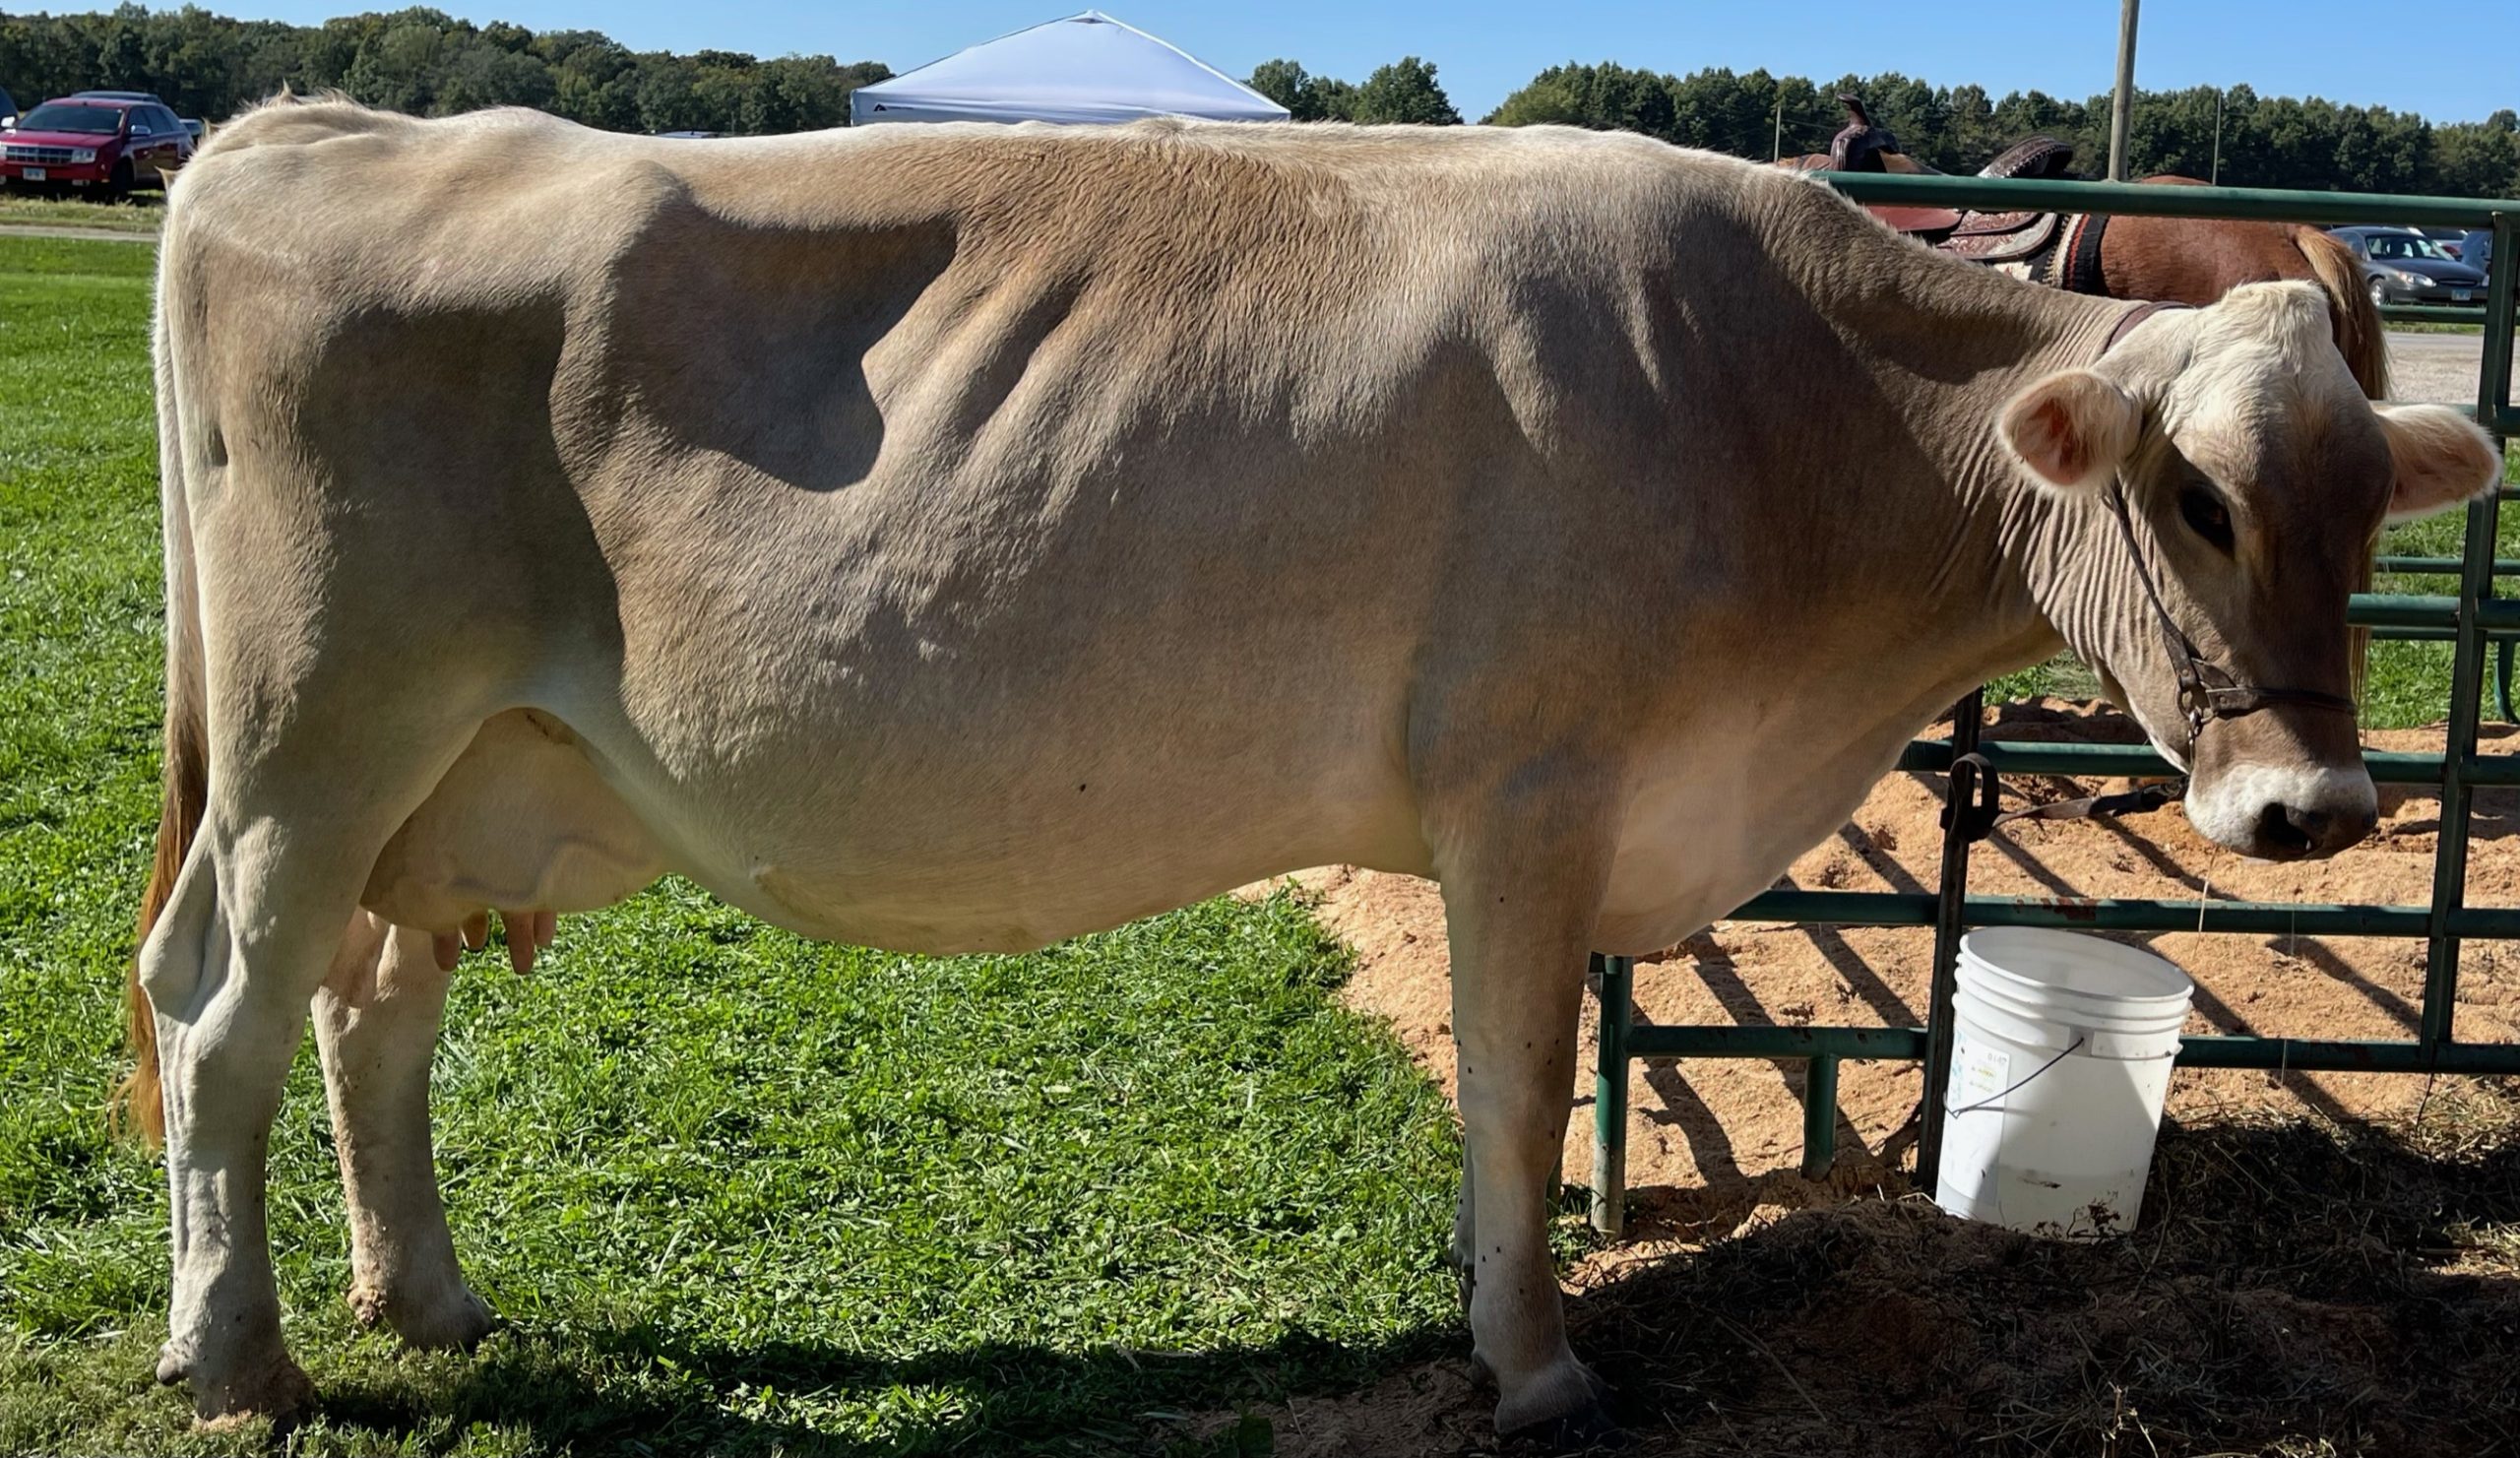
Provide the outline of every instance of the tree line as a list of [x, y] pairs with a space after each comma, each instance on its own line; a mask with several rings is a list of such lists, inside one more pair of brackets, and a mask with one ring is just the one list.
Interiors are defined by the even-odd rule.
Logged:
[[[2083, 169], [2097, 176], [2106, 166], [2111, 103], [2106, 93], [2078, 102], [2031, 91], [1994, 97], [1980, 86], [1940, 87], [1897, 73], [1842, 77], [1821, 87], [1806, 79], [1710, 69], [1679, 77], [1606, 64], [1551, 66], [1510, 96], [1485, 120], [1495, 124], [1556, 123], [1640, 131], [1674, 143], [1757, 158], [1820, 152], [1845, 119], [1836, 95], [1857, 95], [1911, 155], [1943, 171], [1972, 172], [2010, 144], [2036, 132], [2075, 143]], [[2171, 173], [2236, 186], [2508, 197], [2520, 194], [2520, 114], [2505, 108], [2479, 122], [2433, 123], [2413, 112], [2260, 95], [2246, 86], [2136, 93], [2127, 143], [2132, 175]]]
[[[479, 27], [429, 8], [354, 15], [308, 27], [228, 19], [196, 7], [158, 12], [131, 3], [105, 13], [0, 15], [0, 82], [25, 104], [80, 89], [120, 86], [154, 91], [184, 114], [220, 119], [282, 89], [341, 91], [368, 103], [429, 116], [517, 103], [612, 130], [778, 133], [846, 125], [850, 92], [894, 74], [882, 62], [797, 55], [764, 59], [736, 51], [635, 52], [596, 31], [535, 31], [500, 21]], [[1495, 125], [1549, 123], [1636, 131], [1678, 144], [1757, 158], [1821, 151], [1844, 118], [1834, 96], [1857, 94], [1911, 154], [1945, 171], [1972, 171], [2011, 142], [2040, 131], [2076, 143], [2086, 169], [2098, 172], [2106, 157], [2110, 97], [2070, 100], [2032, 91], [1993, 95], [1979, 86], [1940, 87], [1897, 73], [1813, 80], [1713, 69], [1677, 76], [1606, 63], [1549, 66], [1482, 120]], [[2506, 108], [2480, 122], [2435, 123], [2409, 111], [2260, 95], [2243, 87], [2138, 93], [2129, 144], [2135, 173], [2170, 172], [2236, 185], [2504, 197], [2520, 195], [2520, 115]], [[1265, 62], [1248, 81], [1301, 120], [1454, 124], [1464, 121], [1428, 61], [1409, 55], [1354, 82], [1312, 74], [1292, 58]]]
[[156, 12], [129, 3], [107, 13], [0, 16], [0, 82], [23, 106], [87, 88], [151, 90], [182, 114], [218, 121], [289, 86], [300, 93], [337, 89], [361, 101], [420, 115], [444, 115], [506, 103], [540, 108], [588, 125], [620, 131], [706, 131], [740, 134], [784, 133], [846, 125], [851, 91], [894, 74], [878, 62], [842, 63], [827, 55], [761, 58], [734, 51], [635, 52], [596, 31], [533, 31], [501, 21], [478, 27], [426, 8], [339, 18], [314, 27], [229, 19], [196, 7]]
[[[1682, 77], [1603, 63], [1547, 67], [1482, 120], [1491, 125], [1560, 124], [1640, 132], [1671, 143], [1762, 159], [1821, 152], [1846, 119], [1838, 95], [1857, 95], [1912, 156], [1943, 171], [1972, 172], [2016, 141], [2041, 132], [2074, 144], [2085, 171], [2105, 171], [2111, 107], [2107, 93], [2079, 102], [2032, 91], [1993, 96], [1980, 86], [1940, 87], [1897, 73], [1843, 76], [1823, 86], [1804, 78], [1708, 68]], [[2262, 97], [2246, 86], [2137, 93], [2130, 122], [2129, 160], [2133, 175], [2175, 174], [2236, 186], [2491, 197], [2520, 197], [2520, 114], [2505, 108], [2479, 122], [2441, 123], [2386, 107], [2341, 105], [2321, 98]], [[1376, 72], [1363, 87], [1311, 75], [1295, 60], [1272, 60], [1256, 70], [1250, 84], [1303, 119], [1444, 122], [1458, 119], [1429, 66], [1414, 57]]]

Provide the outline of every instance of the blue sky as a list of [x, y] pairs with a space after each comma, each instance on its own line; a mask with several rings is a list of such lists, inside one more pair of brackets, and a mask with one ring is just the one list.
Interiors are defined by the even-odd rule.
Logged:
[[[1203, 4], [1157, 0], [1103, 0], [1096, 7], [1167, 39], [1236, 77], [1270, 57], [1291, 56], [1314, 72], [1359, 81], [1372, 67], [1412, 52], [1433, 61], [1457, 105], [1474, 120], [1544, 66], [1565, 60], [1602, 60], [1681, 73], [1712, 65], [1813, 77], [1897, 70], [1947, 86], [1975, 81], [1996, 94], [2021, 88], [2085, 98], [2111, 85], [2118, 0], [2033, 0], [2029, 5], [1787, 4], [1769, 0], [1273, 0], [1266, 4]], [[2436, 120], [2472, 120], [2520, 103], [2520, 2], [2488, 0], [2442, 6], [2346, 0], [2156, 0], [2144, 10], [2137, 84], [2148, 89], [2247, 83], [2266, 95], [2309, 95], [2417, 111]], [[532, 27], [599, 29], [637, 49], [719, 48], [882, 60], [899, 72], [1005, 32], [1084, 8], [1084, 0], [915, 0], [870, 6], [769, 0], [715, 5], [679, 0], [437, 0], [442, 8], [481, 23], [502, 18]], [[362, 7], [342, 0], [208, 0], [220, 12], [307, 23]], [[1883, 18], [1863, 25], [1836, 19], [1860, 14]]]

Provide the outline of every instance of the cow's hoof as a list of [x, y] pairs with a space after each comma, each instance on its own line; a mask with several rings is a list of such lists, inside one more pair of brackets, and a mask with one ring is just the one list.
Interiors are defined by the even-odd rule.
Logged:
[[1537, 1440], [1552, 1450], [1578, 1453], [1607, 1447], [1620, 1433], [1607, 1409], [1608, 1387], [1584, 1364], [1570, 1360], [1563, 1365], [1524, 1383], [1500, 1399], [1495, 1419], [1498, 1434]]
[[315, 1394], [311, 1381], [284, 1352], [235, 1364], [230, 1370], [214, 1371], [209, 1363], [188, 1359], [170, 1343], [161, 1353], [156, 1375], [160, 1383], [188, 1382], [191, 1386], [197, 1423], [210, 1429], [225, 1429], [258, 1418], [269, 1418], [284, 1426], [310, 1405]]
[[471, 1350], [492, 1330], [494, 1320], [488, 1307], [460, 1279], [425, 1295], [410, 1292], [390, 1295], [364, 1282], [352, 1287], [345, 1298], [361, 1326], [386, 1325], [411, 1347], [426, 1350]]

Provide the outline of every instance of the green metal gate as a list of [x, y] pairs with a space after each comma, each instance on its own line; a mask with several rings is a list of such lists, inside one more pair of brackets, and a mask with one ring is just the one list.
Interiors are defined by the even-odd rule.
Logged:
[[[2345, 906], [1968, 896], [1971, 805], [1992, 802], [1993, 777], [2005, 772], [2084, 776], [2171, 776], [2175, 770], [2147, 748], [2082, 744], [1978, 743], [1980, 696], [1973, 693], [1954, 716], [1955, 740], [1916, 740], [1898, 768], [1950, 774], [1941, 882], [1937, 894], [1773, 890], [1740, 907], [1729, 919], [1861, 926], [1933, 926], [1935, 938], [1927, 1027], [1635, 1026], [1632, 958], [1596, 957], [1601, 1003], [1592, 1208], [1594, 1225], [1613, 1235], [1623, 1228], [1629, 1064], [1640, 1057], [1805, 1059], [1803, 1173], [1817, 1178], [1834, 1161], [1838, 1062], [1847, 1057], [1925, 1061], [1918, 1180], [1929, 1189], [1935, 1176], [1952, 1042], [1951, 1004], [1959, 937], [1966, 927], [2032, 926], [2092, 930], [2284, 933], [2419, 938], [2428, 943], [2423, 1008], [2415, 1041], [2339, 1041], [2250, 1037], [2185, 1037], [2180, 1066], [2318, 1071], [2520, 1072], [2520, 1045], [2459, 1043], [2452, 1023], [2462, 940], [2520, 937], [2520, 909], [2477, 909], [2464, 904], [2472, 788], [2520, 785], [2520, 755], [2479, 757], [2477, 747], [2487, 645], [2495, 644], [2497, 707], [2508, 720], [2511, 640], [2520, 634], [2520, 600], [2494, 597], [2496, 576], [2520, 574], [2520, 561], [2495, 558], [2499, 491], [2470, 505], [2461, 558], [2382, 557], [2382, 571], [2459, 574], [2456, 597], [2358, 594], [2348, 619], [2379, 636], [2449, 640], [2455, 644], [2447, 740], [2443, 754], [2366, 753], [2375, 782], [2439, 787], [2442, 810], [2429, 906]], [[2475, 416], [2500, 439], [2520, 432], [2520, 412], [2509, 405], [2520, 202], [2213, 188], [1871, 174], [1819, 174], [1856, 202], [2346, 224], [2385, 223], [2490, 228], [2493, 240], [2485, 309], [2391, 306], [2388, 319], [2480, 322], [2486, 327]]]

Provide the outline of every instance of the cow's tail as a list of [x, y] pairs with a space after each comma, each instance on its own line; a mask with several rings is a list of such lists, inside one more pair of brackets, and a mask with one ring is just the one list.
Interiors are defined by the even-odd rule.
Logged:
[[[144, 943], [166, 905], [205, 812], [208, 763], [203, 704], [203, 654], [193, 546], [184, 478], [171, 343], [166, 274], [176, 250], [171, 238], [161, 245], [160, 278], [154, 329], [155, 382], [158, 400], [166, 590], [165, 623], [167, 659], [161, 809], [151, 869], [139, 912], [139, 941]], [[133, 1068], [114, 1091], [110, 1110], [117, 1128], [136, 1131], [152, 1144], [162, 1142], [164, 1122], [154, 1010], [141, 983], [137, 954], [127, 968], [125, 995]]]
[[2314, 277], [2328, 296], [2334, 340], [2359, 384], [2370, 400], [2387, 399], [2389, 367], [2385, 331], [2377, 309], [2367, 293], [2359, 263], [2347, 247], [2319, 229], [2297, 225], [2292, 230], [2295, 245], [2306, 260]]

